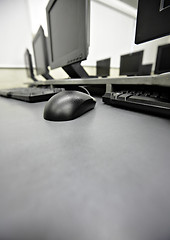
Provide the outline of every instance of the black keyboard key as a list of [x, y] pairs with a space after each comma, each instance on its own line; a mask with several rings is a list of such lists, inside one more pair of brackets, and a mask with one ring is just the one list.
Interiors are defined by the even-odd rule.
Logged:
[[132, 96], [132, 94], [130, 93], [125, 93], [123, 94], [122, 94], [118, 96], [118, 100], [126, 101], [128, 98]]
[[111, 99], [116, 99], [124, 93], [120, 92], [112, 92], [111, 95]]

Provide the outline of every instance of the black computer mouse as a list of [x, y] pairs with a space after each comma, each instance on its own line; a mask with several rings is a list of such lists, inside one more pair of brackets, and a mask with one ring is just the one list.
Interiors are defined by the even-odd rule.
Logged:
[[87, 94], [82, 92], [77, 91], [73, 90], [75, 91], [63, 91], [58, 93], [52, 97], [50, 99], [47, 103], [44, 110], [44, 119], [52, 121], [65, 121], [72, 120], [82, 115], [95, 107], [96, 101], [94, 98]]

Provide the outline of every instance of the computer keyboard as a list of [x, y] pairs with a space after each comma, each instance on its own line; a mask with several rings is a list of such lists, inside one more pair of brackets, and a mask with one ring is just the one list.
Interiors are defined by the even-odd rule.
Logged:
[[37, 102], [46, 101], [52, 96], [57, 93], [62, 91], [63, 90], [62, 88], [38, 87], [27, 87], [25, 88], [18, 88], [6, 89], [0, 90], [0, 96], [16, 99], [28, 102], [33, 102], [31, 103]]
[[152, 114], [166, 117], [170, 118], [170, 95], [158, 92], [146, 91], [114, 91], [110, 93], [105, 93], [105, 94], [102, 98], [104, 103], [118, 107], [129, 109], [137, 111], [144, 112]]

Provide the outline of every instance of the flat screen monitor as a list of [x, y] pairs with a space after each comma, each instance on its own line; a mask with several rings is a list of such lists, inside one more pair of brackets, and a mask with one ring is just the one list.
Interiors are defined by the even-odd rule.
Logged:
[[96, 72], [97, 76], [104, 77], [106, 77], [110, 75], [110, 58], [108, 58], [106, 59], [100, 60], [96, 62]]
[[42, 26], [40, 26], [34, 38], [32, 43], [33, 45], [34, 56], [35, 60], [36, 70], [37, 75], [41, 75], [45, 77], [47, 79], [52, 79], [51, 78], [51, 77], [49, 78], [49, 75], [48, 64], [49, 66], [48, 59], [47, 42], [46, 38], [44, 34], [44, 30], [43, 30]]
[[143, 51], [137, 51], [139, 52], [129, 53], [131, 54], [122, 55], [120, 59], [120, 73], [118, 74], [122, 75], [133, 76], [138, 75], [139, 69], [142, 63], [143, 55]]
[[137, 17], [136, 32], [135, 43], [137, 44], [151, 40], [168, 35], [170, 34], [170, 1], [168, 0], [139, 0], [138, 3], [138, 10]]
[[167, 45], [162, 45], [158, 47], [157, 54], [155, 69], [154, 73], [157, 74], [165, 73], [166, 72], [170, 72], [170, 44], [165, 44]]
[[49, 42], [50, 48], [49, 46], [50, 65], [51, 69], [61, 67], [65, 67], [75, 63], [79, 63], [87, 58], [88, 54], [90, 39], [90, 0], [50, 0], [46, 8]]
[[32, 61], [32, 57], [28, 49], [26, 49], [24, 55], [24, 59], [26, 70], [27, 76], [32, 79], [32, 80], [37, 81], [35, 78], [34, 74]]
[[139, 71], [137, 75], [140, 76], [152, 75], [151, 74], [152, 68], [152, 64], [143, 64], [145, 65], [141, 65], [139, 69]]

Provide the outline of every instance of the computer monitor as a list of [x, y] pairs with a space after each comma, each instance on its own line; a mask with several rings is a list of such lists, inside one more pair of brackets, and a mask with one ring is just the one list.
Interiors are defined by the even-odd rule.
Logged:
[[110, 60], [112, 59], [108, 58], [107, 59], [99, 60], [96, 62], [96, 72], [97, 76], [104, 77], [106, 77], [110, 75]]
[[52, 79], [52, 78], [49, 74], [48, 65], [49, 65], [48, 61], [48, 57], [47, 42], [46, 38], [44, 34], [44, 30], [43, 30], [42, 26], [40, 26], [34, 38], [32, 43], [33, 47], [34, 56], [36, 68], [36, 71], [37, 75], [41, 75], [46, 79]]
[[32, 57], [28, 49], [26, 49], [24, 54], [24, 58], [26, 70], [27, 76], [33, 80], [33, 81], [37, 81], [37, 80], [34, 75], [32, 60]]
[[139, 69], [142, 63], [143, 55], [143, 51], [137, 51], [139, 52], [135, 52], [124, 55], [121, 56], [120, 61], [120, 70], [119, 75], [123, 75], [132, 76], [138, 75]]
[[86, 59], [88, 55], [89, 44], [90, 34], [90, 0], [50, 0], [46, 8], [47, 20], [48, 32], [50, 47], [49, 46], [50, 58], [50, 63], [51, 69], [62, 67], [67, 73], [71, 78], [75, 78], [88, 77], [88, 75], [81, 65], [80, 66], [81, 61]]
[[137, 75], [140, 76], [152, 75], [151, 74], [152, 68], [152, 64], [143, 64], [145, 65], [141, 65], [139, 68], [139, 71]]
[[170, 34], [170, 24], [169, 26], [170, 18], [170, 1], [168, 0], [138, 0], [138, 10], [137, 17], [136, 32], [135, 43], [137, 44], [151, 40], [168, 35]]
[[157, 74], [165, 73], [166, 72], [170, 72], [170, 44], [165, 44], [167, 45], [162, 45], [158, 47], [157, 54], [155, 69], [154, 73]]

